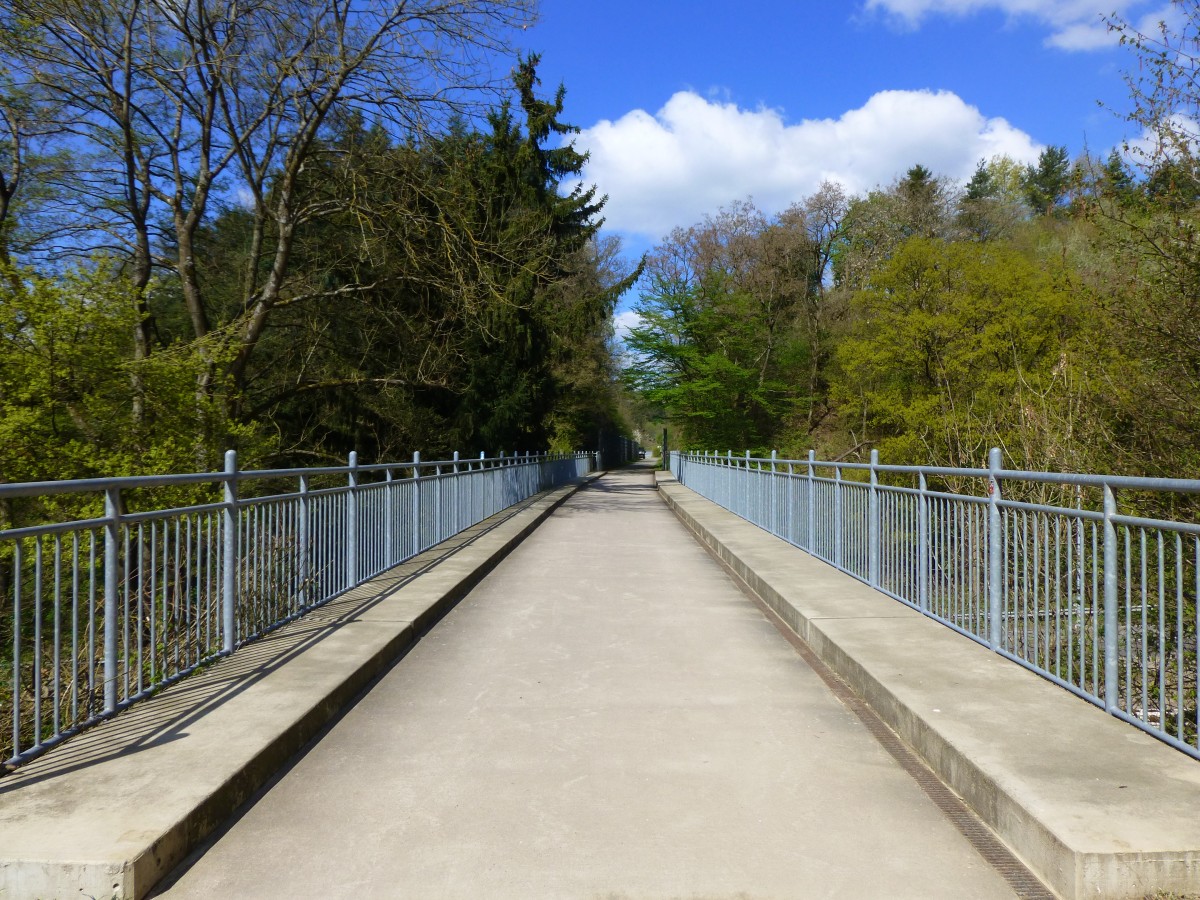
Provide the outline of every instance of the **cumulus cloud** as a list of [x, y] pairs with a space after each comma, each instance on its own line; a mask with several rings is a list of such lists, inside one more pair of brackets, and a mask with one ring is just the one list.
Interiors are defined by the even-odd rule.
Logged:
[[631, 328], [635, 327], [641, 324], [641, 320], [637, 313], [631, 310], [626, 309], [617, 312], [613, 317], [613, 323], [615, 336], [619, 341], [624, 342]]
[[777, 109], [748, 110], [687, 91], [677, 93], [655, 114], [637, 109], [614, 121], [604, 120], [578, 134], [575, 146], [592, 154], [583, 178], [610, 196], [604, 213], [609, 228], [655, 240], [677, 226], [687, 226], [735, 200], [751, 197], [766, 212], [776, 212], [814, 192], [824, 179], [839, 182], [852, 194], [887, 184], [916, 163], [952, 178], [968, 178], [979, 160], [1003, 153], [1023, 162], [1034, 162], [1042, 146], [1002, 118], [990, 118], [948, 91], [883, 91], [836, 119], [806, 120], [790, 125]]
[[1200, 120], [1181, 114], [1175, 114], [1166, 118], [1157, 129], [1145, 128], [1137, 138], [1127, 141], [1123, 147], [1123, 156], [1127, 162], [1135, 166], [1153, 166], [1166, 159], [1178, 159], [1185, 154], [1194, 159], [1200, 151]]
[[1109, 31], [1102, 16], [1114, 13], [1131, 22], [1143, 32], [1154, 31], [1159, 21], [1175, 21], [1180, 14], [1171, 6], [1159, 0], [1149, 3], [1145, 0], [1105, 3], [1094, 0], [940, 0], [866, 0], [865, 9], [869, 12], [881, 13], [908, 27], [918, 27], [923, 19], [931, 15], [965, 16], [985, 11], [998, 11], [1013, 18], [1024, 18], [1043, 23], [1051, 31], [1046, 40], [1047, 45], [1070, 51], [1088, 51], [1114, 46], [1118, 37]]

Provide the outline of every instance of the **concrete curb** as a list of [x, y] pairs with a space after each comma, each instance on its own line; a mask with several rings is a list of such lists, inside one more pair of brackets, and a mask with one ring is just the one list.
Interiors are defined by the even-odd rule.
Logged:
[[1142, 898], [1157, 891], [1196, 892], [1200, 884], [1200, 764], [945, 627], [806, 554], [678, 484], [668, 473], [657, 473], [659, 494], [685, 525], [707, 546], [894, 730], [1054, 892], [1065, 898]]
[[307, 743], [578, 488], [600, 476], [596, 475], [533, 497], [335, 599], [324, 606], [69, 741], [0, 781], [0, 898], [104, 897], [140, 899]]

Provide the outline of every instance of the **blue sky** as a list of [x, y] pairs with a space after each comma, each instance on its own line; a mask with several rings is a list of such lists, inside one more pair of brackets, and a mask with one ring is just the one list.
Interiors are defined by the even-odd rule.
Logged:
[[632, 254], [649, 248], [672, 227], [689, 225], [731, 201], [750, 197], [767, 212], [777, 212], [812, 192], [824, 177], [842, 182], [852, 193], [887, 184], [917, 161], [951, 178], [968, 178], [978, 160], [1001, 152], [1029, 162], [1048, 144], [1066, 145], [1071, 154], [1105, 154], [1125, 137], [1136, 138], [1119, 114], [1129, 105], [1122, 73], [1137, 63], [1104, 27], [1100, 14], [1116, 11], [1144, 29], [1171, 14], [1165, 0], [850, 0], [818, 3], [807, 0], [602, 0], [542, 0], [540, 20], [522, 35], [527, 48], [542, 53], [540, 72], [547, 94], [561, 82], [567, 87], [565, 119], [584, 129], [575, 144], [593, 154], [584, 179], [609, 195], [607, 231], [621, 235]]

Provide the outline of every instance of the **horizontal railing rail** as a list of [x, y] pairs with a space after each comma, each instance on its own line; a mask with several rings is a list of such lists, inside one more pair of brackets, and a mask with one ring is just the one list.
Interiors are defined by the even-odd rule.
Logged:
[[999, 450], [992, 449], [986, 469], [881, 465], [874, 450], [869, 463], [784, 459], [672, 451], [669, 466], [680, 483], [825, 562], [933, 618], [1194, 757], [1200, 758], [1200, 706], [1197, 702], [1200, 655], [1200, 523], [1174, 520], [1163, 514], [1188, 495], [1200, 494], [1200, 481], [1004, 470]]
[[422, 461], [418, 452], [411, 461], [361, 465], [352, 453], [347, 466], [239, 471], [235, 452], [227, 453], [223, 472], [0, 485], [0, 497], [11, 520], [16, 504], [25, 504], [21, 519], [0, 531], [0, 759], [7, 768], [34, 757], [72, 734], [402, 562], [542, 490], [569, 482], [598, 467], [596, 453], [535, 454]]

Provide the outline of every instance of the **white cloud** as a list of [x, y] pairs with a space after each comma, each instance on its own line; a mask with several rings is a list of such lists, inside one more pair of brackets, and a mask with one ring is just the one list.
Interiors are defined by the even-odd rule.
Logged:
[[630, 329], [642, 323], [640, 317], [636, 312], [626, 309], [616, 313], [613, 318], [613, 324], [616, 339], [623, 343], [627, 337]]
[[1050, 33], [1045, 42], [1049, 46], [1071, 51], [1087, 51], [1115, 46], [1118, 37], [1107, 29], [1103, 16], [1114, 14], [1133, 22], [1142, 32], [1155, 30], [1158, 21], [1176, 19], [1179, 14], [1171, 5], [1155, 0], [1156, 7], [1148, 12], [1148, 0], [1128, 0], [1106, 3], [1095, 0], [866, 0], [865, 11], [882, 13], [905, 27], [916, 28], [927, 15], [944, 15], [962, 17], [989, 10], [998, 11], [1014, 19], [1024, 18], [1039, 22], [1049, 28]]
[[1161, 129], [1144, 128], [1140, 136], [1125, 143], [1122, 154], [1126, 161], [1136, 166], [1152, 166], [1166, 159], [1178, 159], [1186, 148], [1188, 155], [1194, 158], [1200, 148], [1200, 121], [1182, 114], [1174, 114], [1165, 120]]
[[777, 212], [815, 191], [823, 179], [840, 182], [851, 193], [886, 185], [916, 163], [953, 178], [969, 178], [978, 160], [1002, 153], [1032, 163], [1042, 146], [1002, 118], [989, 118], [950, 91], [884, 91], [836, 119], [807, 120], [788, 125], [779, 111], [771, 109], [748, 110], [686, 92], [677, 93], [655, 114], [636, 109], [615, 121], [604, 120], [578, 134], [575, 146], [592, 154], [583, 178], [610, 196], [604, 212], [608, 228], [657, 240], [675, 226], [689, 226], [734, 200], [750, 197], [766, 212]]
[[1103, 22], [1090, 23], [1086, 22], [1077, 22], [1060, 28], [1046, 39], [1046, 44], [1060, 49], [1074, 51], [1089, 51], [1113, 46], [1118, 40]]

